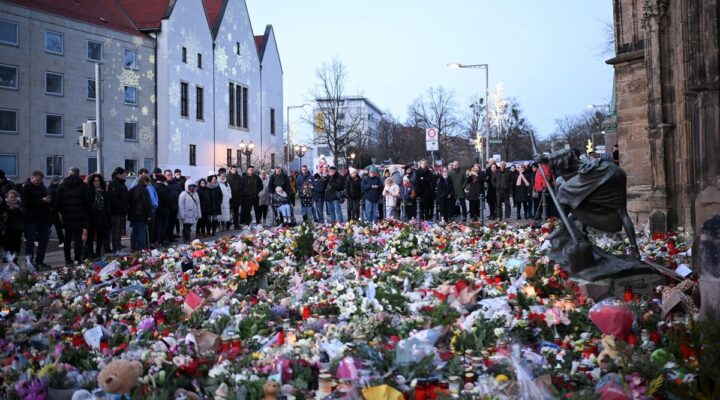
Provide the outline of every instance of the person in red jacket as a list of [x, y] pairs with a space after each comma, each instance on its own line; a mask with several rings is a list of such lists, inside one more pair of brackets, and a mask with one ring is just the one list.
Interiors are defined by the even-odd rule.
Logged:
[[533, 208], [535, 215], [536, 219], [541, 217], [539, 210], [542, 205], [542, 200], [543, 192], [547, 186], [545, 180], [542, 175], [540, 168], [544, 171], [546, 177], [552, 184], [552, 178], [549, 167], [544, 163], [539, 164], [535, 163], [532, 167], [534, 173], [533, 198]]

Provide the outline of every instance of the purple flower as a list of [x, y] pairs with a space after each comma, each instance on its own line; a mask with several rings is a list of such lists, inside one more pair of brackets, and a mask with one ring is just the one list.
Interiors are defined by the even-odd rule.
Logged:
[[289, 313], [289, 311], [287, 307], [280, 305], [276, 305], [278, 306], [273, 306], [271, 310], [273, 315], [280, 318], [284, 318], [288, 317]]
[[139, 330], [142, 331], [146, 331], [151, 330], [154, 326], [154, 320], [151, 316], [142, 320], [139, 326]]
[[47, 381], [44, 379], [36, 379], [30, 380], [23, 378], [15, 384], [14, 388], [21, 400], [46, 400], [46, 387]]

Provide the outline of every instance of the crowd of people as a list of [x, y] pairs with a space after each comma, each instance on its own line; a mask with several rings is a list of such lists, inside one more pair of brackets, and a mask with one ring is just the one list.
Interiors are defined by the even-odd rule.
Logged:
[[114, 170], [109, 180], [97, 173], [82, 176], [78, 168], [70, 168], [65, 179], [54, 177], [46, 187], [42, 171], [35, 171], [21, 184], [12, 183], [0, 169], [0, 245], [8, 263], [16, 268], [24, 234], [25, 240], [25, 265], [30, 269], [50, 267], [44, 262], [50, 234], [54, 228], [67, 265], [111, 253], [117, 255], [125, 253], [122, 238], [130, 227], [130, 251], [169, 246], [173, 241], [210, 237], [222, 231], [237, 230], [249, 225], [294, 224], [297, 205], [304, 222], [333, 223], [348, 220], [375, 222], [382, 219], [417, 220], [433, 220], [444, 223], [454, 220], [469, 221], [510, 219], [514, 209], [516, 219], [536, 219], [553, 214], [552, 203], [546, 202], [547, 208], [541, 207], [546, 186], [538, 168], [543, 168], [550, 178], [548, 166], [536, 163], [511, 165], [490, 159], [484, 168], [477, 164], [466, 170], [456, 161], [441, 169], [432, 169], [425, 159], [416, 164], [384, 168], [374, 165], [361, 169], [349, 168], [346, 172], [325, 164], [318, 165], [312, 173], [306, 164], [299, 170], [289, 174], [280, 167], [258, 171], [251, 165], [242, 172], [236, 165], [210, 172], [207, 177], [195, 180], [183, 176], [181, 170], [141, 169], [130, 183], [127, 171], [120, 167]]

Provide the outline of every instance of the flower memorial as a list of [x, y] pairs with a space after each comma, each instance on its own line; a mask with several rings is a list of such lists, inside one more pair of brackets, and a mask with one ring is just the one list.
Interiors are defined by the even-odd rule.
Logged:
[[[207, 243], [201, 242], [55, 271], [47, 275], [18, 275], [0, 286], [2, 309], [0, 313], [0, 397], [8, 399], [51, 399], [74, 393], [91, 398], [173, 399], [177, 398], [262, 399], [265, 382], [273, 380], [280, 385], [280, 395], [288, 399], [321, 398], [411, 399], [476, 398], [487, 399], [602, 398], [606, 399], [711, 398], [717, 375], [702, 369], [703, 360], [717, 355], [717, 329], [707, 330], [682, 306], [663, 311], [664, 291], [688, 292], [694, 275], [678, 285], [671, 281], [653, 294], [630, 293], [625, 298], [596, 301], [584, 297], [563, 268], [550, 260], [547, 236], [554, 228], [553, 220], [539, 229], [519, 225], [407, 224], [391, 221], [376, 225], [346, 224], [257, 230]], [[690, 265], [690, 237], [683, 234], [640, 236], [646, 258], [675, 268]], [[142, 372], [129, 393], [107, 393], [106, 380], [98, 384], [98, 374], [118, 359], [142, 362]], [[607, 237], [597, 244], [610, 251], [621, 252], [625, 243]]]

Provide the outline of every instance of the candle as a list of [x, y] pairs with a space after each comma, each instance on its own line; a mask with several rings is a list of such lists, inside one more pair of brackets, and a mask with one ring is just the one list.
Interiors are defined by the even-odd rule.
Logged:
[[624, 299], [627, 303], [628, 302], [633, 300], [633, 296], [632, 289], [630, 286], [627, 286], [626, 288], [625, 286]]
[[302, 314], [303, 320], [307, 320], [311, 315], [311, 310], [309, 306], [304, 306], [302, 310]]
[[449, 379], [449, 389], [451, 394], [457, 395], [461, 392], [460, 391], [461, 380], [459, 376], [450, 376]]
[[333, 386], [333, 382], [330, 374], [324, 373], [319, 375], [318, 380], [319, 378], [318, 385], [318, 389], [323, 395], [328, 395], [332, 393]]

